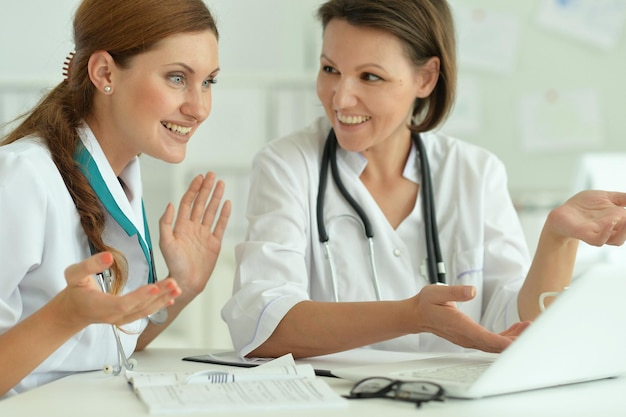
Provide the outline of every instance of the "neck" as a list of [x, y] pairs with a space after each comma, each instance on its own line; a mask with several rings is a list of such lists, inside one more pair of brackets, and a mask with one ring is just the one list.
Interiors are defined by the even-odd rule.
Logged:
[[397, 178], [402, 176], [412, 145], [410, 131], [387, 140], [375, 147], [367, 149], [361, 153], [368, 159], [367, 165], [362, 175], [362, 178], [368, 178], [372, 180], [383, 180]]
[[128, 164], [132, 158], [130, 158], [126, 155], [122, 146], [116, 146], [116, 144], [109, 139], [112, 135], [105, 130], [103, 126], [94, 115], [89, 115], [85, 120], [99, 144], [116, 176], [119, 176], [120, 174]]

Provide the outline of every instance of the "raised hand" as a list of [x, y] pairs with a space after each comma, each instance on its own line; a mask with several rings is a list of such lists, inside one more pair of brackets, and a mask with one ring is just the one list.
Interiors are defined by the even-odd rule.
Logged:
[[175, 211], [173, 206], [169, 203], [160, 221], [160, 247], [169, 271], [169, 276], [175, 279], [184, 292], [189, 291], [193, 297], [203, 290], [211, 275], [216, 264], [221, 248], [221, 244], [231, 210], [231, 201], [225, 201], [220, 209], [225, 187], [223, 181], [217, 181], [214, 173], [209, 172], [205, 176], [199, 175], [194, 178], [181, 200], [177, 216], [174, 222]]
[[560, 206], [552, 210], [545, 225], [554, 233], [565, 238], [576, 238], [594, 246], [611, 245], [622, 245], [626, 239], [626, 193], [589, 190], [576, 194]]

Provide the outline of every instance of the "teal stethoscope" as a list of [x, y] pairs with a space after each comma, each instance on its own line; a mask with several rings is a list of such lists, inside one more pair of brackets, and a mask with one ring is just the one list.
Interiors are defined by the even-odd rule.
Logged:
[[[144, 220], [145, 242], [134, 225], [124, 214], [117, 204], [106, 184], [92, 156], [87, 150], [82, 143], [79, 143], [74, 159], [96, 193], [105, 208], [129, 236], [136, 235], [145, 257], [150, 267], [147, 283], [153, 283], [157, 281], [150, 235], [145, 212], [142, 202], [142, 211]], [[136, 364], [136, 360], [127, 358], [122, 345], [118, 329], [115, 325], [111, 325], [116, 343], [118, 362], [117, 366], [106, 364], [103, 369], [105, 373], [119, 375], [123, 369], [132, 370]], [[96, 275], [97, 281], [102, 291], [110, 294], [113, 282], [112, 272], [108, 269]], [[163, 308], [147, 317], [150, 321], [157, 324], [162, 324], [166, 322], [168, 317], [167, 309]], [[89, 241], [90, 252], [93, 256], [96, 252], [94, 245]]]
[[[334, 294], [334, 300], [339, 301], [336, 272], [334, 268], [332, 251], [330, 250], [329, 237], [324, 222], [324, 196], [326, 189], [329, 166], [335, 184], [344, 198], [359, 216], [363, 226], [365, 236], [369, 244], [370, 267], [372, 271], [372, 281], [378, 301], [382, 300], [375, 261], [373, 240], [374, 234], [368, 217], [362, 208], [350, 194], [345, 187], [340, 177], [336, 158], [338, 143], [333, 129], [331, 129], [327, 137], [322, 157], [317, 198], [317, 223], [320, 242], [324, 245], [324, 251], [329, 267]], [[425, 226], [427, 253], [426, 265], [430, 284], [445, 284], [446, 280], [444, 263], [442, 259], [437, 227], [431, 177], [428, 160], [420, 134], [412, 133], [411, 137], [419, 153], [420, 170], [422, 181], [421, 187]]]

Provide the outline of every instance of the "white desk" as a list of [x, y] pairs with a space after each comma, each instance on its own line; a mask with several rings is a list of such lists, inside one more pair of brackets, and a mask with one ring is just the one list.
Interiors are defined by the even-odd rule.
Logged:
[[[322, 413], [327, 417], [353, 415], [361, 417], [400, 416], [461, 416], [465, 417], [514, 416], [626, 416], [626, 377], [474, 400], [447, 400], [443, 402], [425, 403], [420, 410], [410, 403], [383, 399], [351, 400], [347, 409], [295, 410], [225, 414], [231, 416], [257, 416], [261, 415], [282, 416], [317, 416]], [[20, 395], [0, 401], [0, 417], [39, 416], [54, 417], [113, 417], [132, 417], [149, 415], [122, 377], [107, 375], [102, 372], [89, 372], [70, 376]], [[133, 356], [138, 360], [137, 370], [148, 371], [193, 371], [211, 368], [220, 368], [220, 366], [186, 361], [182, 361], [181, 357], [206, 353], [200, 350], [166, 349], [149, 349]], [[334, 378], [324, 378], [339, 394], [347, 393], [351, 386], [351, 382]], [[205, 416], [210, 414], [183, 413], [188, 417]]]

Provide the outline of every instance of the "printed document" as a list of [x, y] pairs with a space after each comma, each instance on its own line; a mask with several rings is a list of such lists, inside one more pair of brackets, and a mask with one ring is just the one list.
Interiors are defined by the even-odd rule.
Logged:
[[146, 373], [127, 371], [125, 376], [138, 397], [152, 414], [161, 414], [191, 412], [219, 413], [243, 411], [285, 409], [293, 408], [342, 407], [347, 406], [347, 401], [332, 390], [324, 380], [316, 377], [313, 367], [308, 364], [296, 364], [291, 355], [287, 355], [254, 368], [244, 369], [213, 369], [197, 372], [165, 373], [152, 372]]

